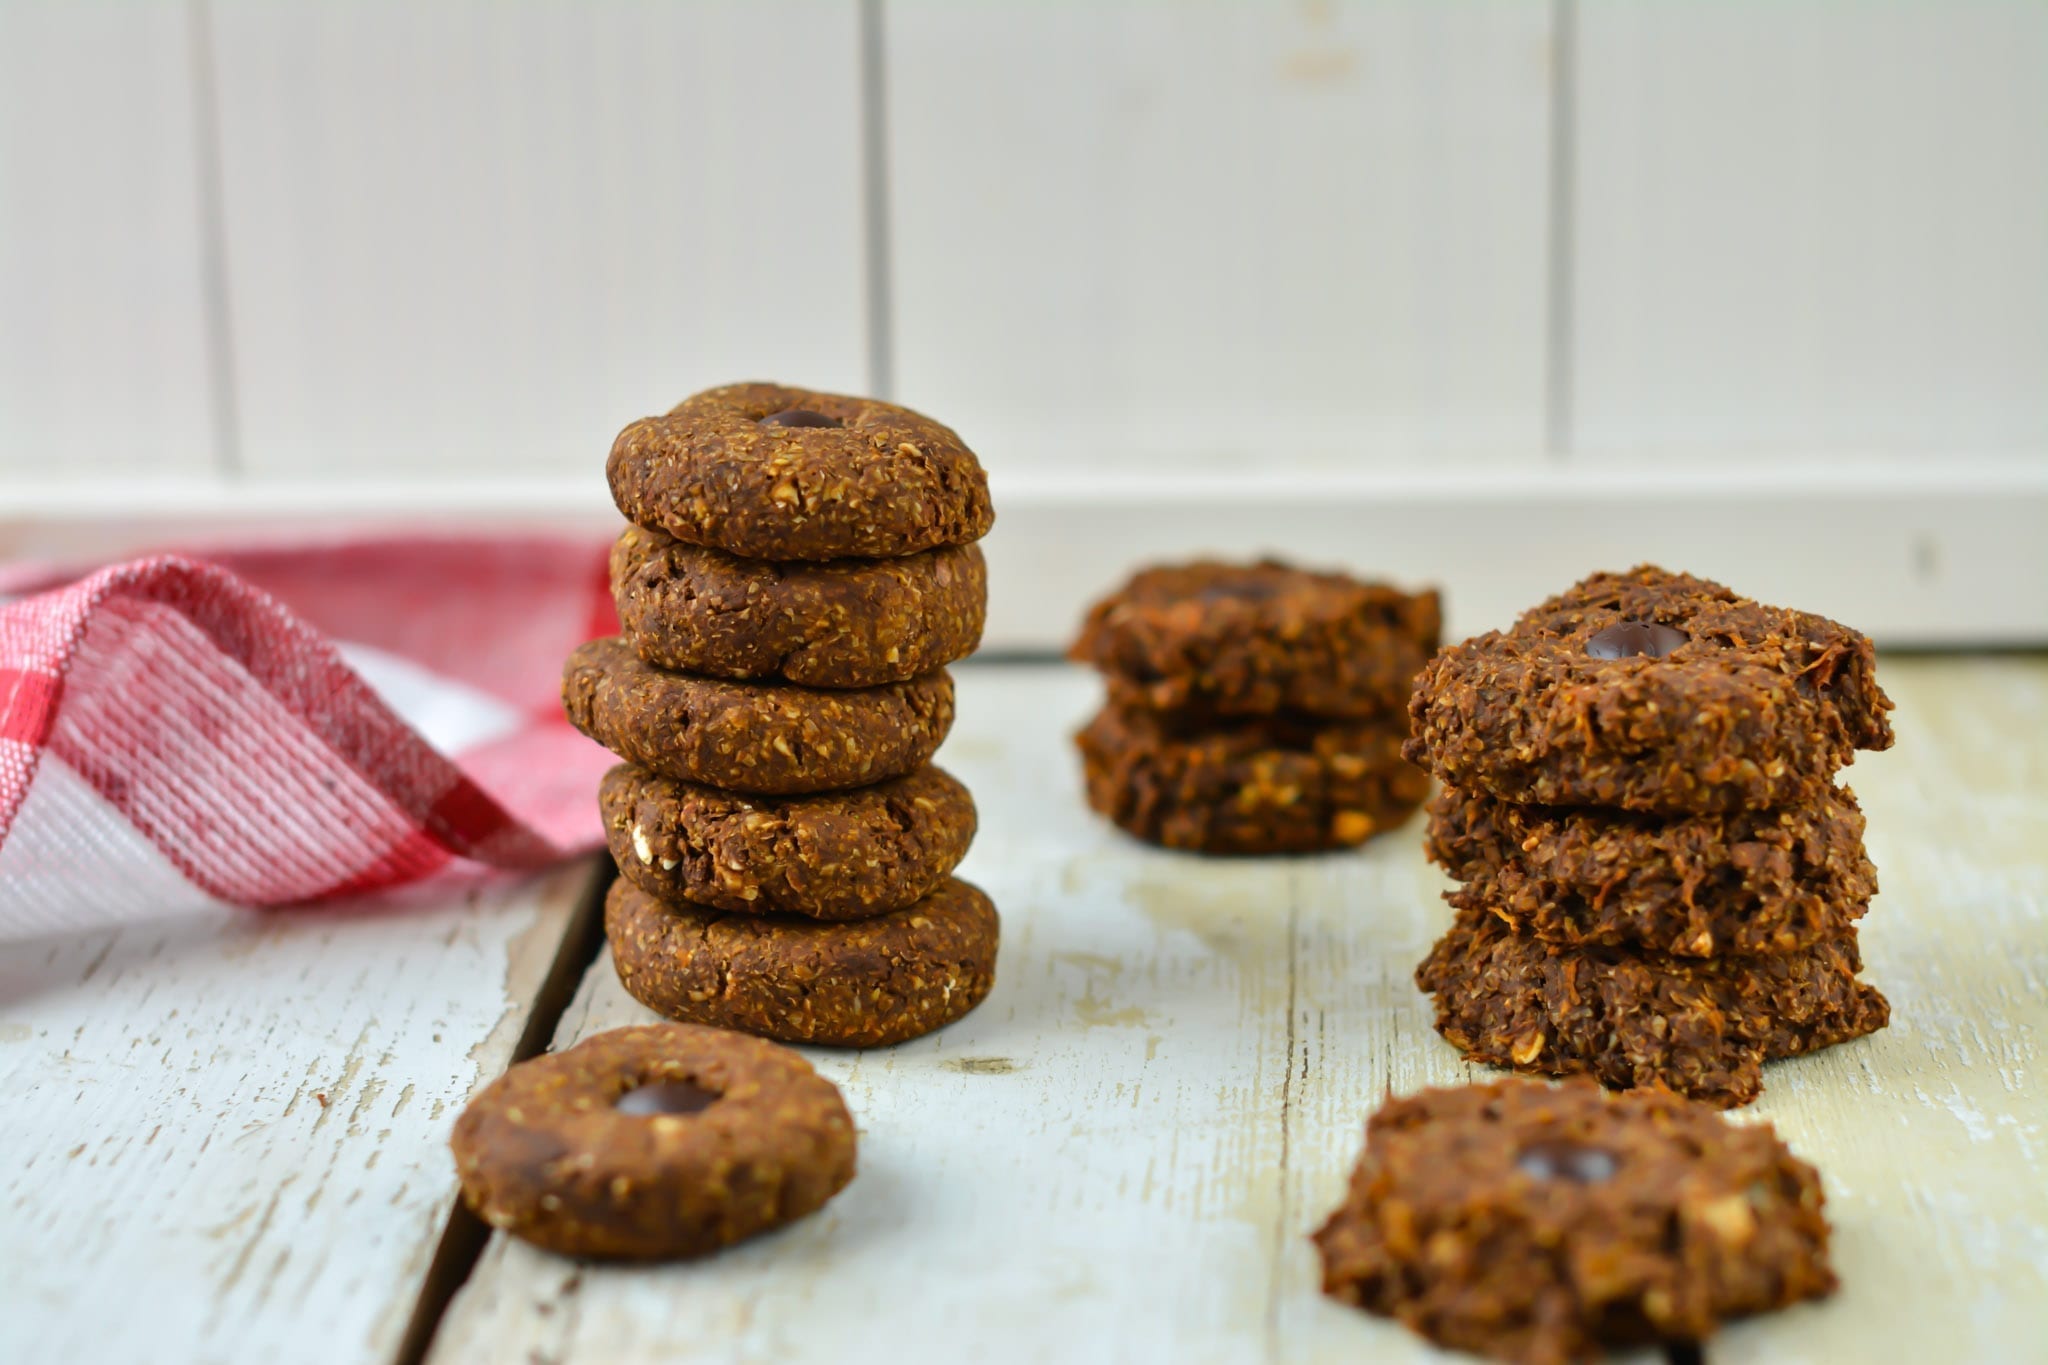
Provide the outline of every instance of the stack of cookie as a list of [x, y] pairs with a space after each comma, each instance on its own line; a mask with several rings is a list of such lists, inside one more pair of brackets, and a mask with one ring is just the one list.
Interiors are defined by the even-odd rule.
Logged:
[[1400, 757], [1412, 681], [1438, 643], [1441, 604], [1434, 590], [1412, 595], [1336, 573], [1309, 572], [1271, 561], [1247, 565], [1200, 561], [1146, 569], [1091, 609], [1069, 656], [1106, 674], [1109, 701], [1077, 737], [1091, 806], [1133, 836], [1172, 848], [1236, 855], [1296, 852], [1356, 845], [1406, 819], [1427, 793], [1427, 777]]
[[1438, 1030], [1472, 1059], [1548, 1074], [1589, 1073], [1616, 1088], [1656, 1083], [1722, 1106], [1747, 1103], [1761, 1091], [1760, 1064], [1869, 1034], [1889, 1021], [1885, 997], [1861, 981], [1856, 926], [1877, 886], [1855, 797], [1833, 780], [1857, 749], [1884, 749], [1893, 742], [1869, 639], [1830, 620], [1748, 600], [1715, 583], [1644, 566], [1624, 575], [1598, 574], [1525, 614], [1514, 627], [1444, 649], [1417, 684], [1408, 754], [1447, 784], [1431, 806], [1430, 853], [1463, 885], [1450, 894], [1456, 922], [1417, 971], [1418, 985], [1436, 996]]
[[581, 646], [565, 667], [564, 704], [574, 725], [627, 761], [605, 778], [600, 795], [610, 847], [623, 875], [608, 897], [606, 924], [620, 980], [637, 999], [669, 1017], [798, 1042], [858, 1046], [896, 1043], [940, 1027], [973, 1009], [992, 987], [998, 916], [981, 891], [951, 876], [976, 831], [969, 792], [929, 761], [953, 724], [953, 683], [944, 666], [977, 647], [985, 612], [985, 567], [976, 544], [993, 520], [983, 469], [951, 430], [910, 410], [878, 402], [757, 383], [707, 391], [620, 434], [608, 462], [611, 492], [631, 525], [612, 551], [611, 582], [624, 634]]

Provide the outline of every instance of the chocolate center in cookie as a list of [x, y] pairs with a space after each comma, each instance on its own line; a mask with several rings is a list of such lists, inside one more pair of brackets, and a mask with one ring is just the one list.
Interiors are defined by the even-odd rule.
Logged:
[[1618, 659], [1634, 656], [1663, 658], [1688, 641], [1689, 637], [1685, 632], [1659, 623], [1636, 621], [1624, 621], [1603, 629], [1587, 640], [1586, 654], [1599, 659]]
[[1545, 1180], [1564, 1180], [1582, 1184], [1598, 1183], [1611, 1178], [1619, 1167], [1616, 1157], [1606, 1150], [1566, 1140], [1552, 1139], [1533, 1143], [1523, 1148], [1516, 1160], [1517, 1167], [1526, 1174]]
[[621, 1095], [614, 1105], [618, 1113], [634, 1116], [685, 1115], [702, 1112], [721, 1098], [719, 1094], [704, 1089], [688, 1081], [672, 1081], [643, 1085]]
[[841, 420], [813, 410], [792, 408], [759, 419], [758, 425], [766, 427], [828, 428], [838, 428], [844, 426]]

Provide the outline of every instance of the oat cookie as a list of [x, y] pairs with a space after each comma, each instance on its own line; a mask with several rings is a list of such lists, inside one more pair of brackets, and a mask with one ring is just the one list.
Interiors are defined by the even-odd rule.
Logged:
[[760, 560], [805, 560], [898, 556], [982, 538], [994, 521], [984, 472], [973, 454], [949, 428], [908, 409], [874, 400], [761, 383], [744, 383], [700, 392], [665, 414], [631, 423], [615, 440], [608, 462], [608, 478], [615, 503], [628, 520], [689, 542]]
[[1434, 590], [1412, 594], [1338, 573], [1311, 572], [1271, 560], [1245, 565], [1207, 560], [1145, 569], [1091, 609], [1069, 656], [1107, 674], [1111, 703], [1189, 716], [1224, 717], [1287, 712], [1346, 720], [1400, 715], [1405, 708], [1415, 677], [1438, 643], [1441, 606]]
[[1447, 896], [1455, 907], [1491, 912], [1523, 932], [1560, 944], [1634, 944], [1653, 951], [1693, 957], [1795, 952], [1847, 931], [1877, 891], [1877, 877], [1863, 849], [1864, 818], [1850, 791], [1835, 787], [1816, 800], [1767, 811], [1658, 816], [1610, 810], [1516, 805], [1482, 793], [1444, 788], [1429, 803], [1429, 855], [1465, 886]]
[[1260, 854], [1311, 851], [1356, 845], [1404, 821], [1427, 795], [1427, 777], [1400, 758], [1400, 731], [1379, 726], [1273, 717], [1238, 723], [1224, 729], [1181, 734], [1152, 712], [1113, 705], [1105, 708], [1078, 736], [1090, 806], [1132, 835], [1168, 847], [1215, 853]]
[[870, 784], [906, 774], [925, 764], [943, 741], [954, 718], [952, 679], [943, 669], [902, 683], [857, 690], [826, 690], [706, 679], [651, 667], [619, 636], [580, 645], [566, 663], [563, 685], [564, 707], [576, 728], [630, 762], [670, 777], [740, 792], [779, 795], [809, 793]]
[[1523, 803], [1606, 806], [1665, 813], [1771, 808], [1822, 798], [1856, 750], [1890, 747], [1889, 700], [1875, 682], [1873, 647], [1864, 635], [1816, 615], [1758, 604], [1712, 582], [1643, 565], [1625, 574], [1597, 574], [1526, 613], [1506, 632], [1494, 631], [1446, 648], [1424, 670], [1410, 705], [1413, 728], [1406, 755], [1449, 785]]
[[630, 526], [615, 544], [611, 558], [612, 591], [624, 632], [644, 659], [657, 666], [726, 679], [782, 679], [813, 688], [857, 688], [907, 680], [971, 654], [980, 640], [986, 609], [986, 572], [981, 550], [975, 545], [946, 546], [894, 559], [780, 563], [746, 559], [682, 542], [659, 531]]
[[1802, 1054], [1872, 1033], [1889, 1022], [1889, 1004], [1878, 990], [1854, 978], [1862, 964], [1854, 929], [1795, 953], [1743, 958], [1677, 958], [1599, 947], [1567, 948], [1515, 933], [1491, 913], [1463, 909], [1415, 973], [1418, 987], [1436, 997], [1436, 1029], [1471, 1060], [1543, 1074], [1588, 1074], [1616, 1088], [1661, 1085], [1723, 1108], [1750, 1103], [1761, 1092], [1761, 1063]]
[[986, 896], [970, 884], [951, 878], [929, 897], [902, 911], [852, 923], [828, 923], [792, 917], [734, 915], [682, 902], [660, 902], [626, 880], [615, 883], [606, 902], [606, 928], [620, 980], [630, 994], [660, 1014], [793, 1042], [854, 1047], [889, 1045], [925, 1034], [962, 1017], [982, 1001], [993, 985], [999, 934], [998, 915]]
[[856, 1129], [838, 1090], [792, 1050], [754, 1038], [687, 1024], [663, 1023], [616, 1029], [514, 1066], [477, 1095], [456, 1123], [451, 1142], [464, 1201], [485, 1222], [546, 1250], [577, 1257], [646, 1259], [697, 1256], [793, 1221], [818, 1209], [854, 1178]]
[[965, 786], [932, 765], [870, 787], [798, 797], [749, 796], [669, 779], [630, 765], [619, 765], [604, 777], [599, 794], [610, 850], [623, 875], [652, 896], [736, 912], [794, 914], [822, 920], [858, 920], [906, 908], [936, 889], [966, 855], [976, 829], [976, 808]]
[[1372, 1117], [1346, 1199], [1316, 1236], [1328, 1295], [1398, 1321], [1434, 1343], [1521, 1365], [1555, 1365], [1595, 1359], [1605, 1347], [1703, 1341], [1728, 1319], [1827, 1295], [1835, 1288], [1821, 1183], [1815, 1169], [1794, 1157], [1768, 1124], [1731, 1124], [1704, 1107], [1660, 1091], [1609, 1095], [1591, 1083], [1508, 1082], [1431, 1090], [1389, 1101]]

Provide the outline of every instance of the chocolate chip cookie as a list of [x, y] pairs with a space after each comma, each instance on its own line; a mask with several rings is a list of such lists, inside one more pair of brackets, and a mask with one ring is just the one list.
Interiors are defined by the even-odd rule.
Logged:
[[1215, 853], [1266, 854], [1353, 846], [1404, 821], [1428, 794], [1427, 777], [1401, 759], [1399, 730], [1367, 725], [1270, 716], [1218, 729], [1183, 733], [1151, 711], [1113, 705], [1105, 708], [1078, 736], [1090, 806], [1132, 835], [1167, 847]]
[[977, 545], [941, 547], [893, 559], [782, 563], [737, 558], [722, 551], [683, 543], [661, 532], [632, 526], [617, 540], [610, 559], [613, 595], [623, 630], [643, 659], [658, 666], [725, 679], [780, 679], [815, 688], [860, 688], [910, 679], [971, 654], [979, 642], [986, 611], [986, 570]]
[[1091, 609], [1069, 656], [1106, 674], [1113, 705], [1176, 713], [1183, 719], [1288, 713], [1349, 720], [1398, 715], [1405, 709], [1416, 674], [1439, 643], [1440, 603], [1435, 591], [1411, 594], [1337, 573], [1312, 572], [1270, 560], [1244, 565], [1207, 560], [1145, 569]]
[[1455, 907], [1493, 913], [1520, 931], [1560, 944], [1634, 944], [1658, 952], [1694, 957], [1795, 952], [1846, 932], [1877, 892], [1877, 877], [1863, 847], [1864, 818], [1851, 792], [1835, 787], [1817, 799], [1772, 810], [1659, 816], [1608, 810], [1517, 805], [1488, 795], [1445, 788], [1430, 802], [1429, 855], [1465, 886], [1448, 896]]
[[606, 927], [618, 976], [628, 992], [653, 1010], [671, 1017], [801, 1043], [854, 1047], [890, 1045], [933, 1031], [964, 1016], [984, 999], [993, 985], [999, 934], [998, 916], [985, 894], [967, 883], [951, 878], [925, 899], [904, 910], [852, 923], [826, 923], [803, 918], [735, 915], [682, 902], [662, 902], [624, 879], [614, 884], [606, 902]]
[[794, 914], [822, 920], [860, 920], [908, 907], [938, 888], [967, 853], [976, 828], [976, 808], [965, 786], [932, 765], [869, 787], [797, 797], [748, 796], [670, 779], [627, 764], [608, 772], [599, 789], [608, 843], [622, 875], [653, 896], [737, 912]]
[[1744, 958], [1680, 958], [1599, 947], [1566, 948], [1515, 932], [1493, 914], [1465, 908], [1416, 971], [1417, 986], [1436, 997], [1436, 1029], [1470, 1060], [1547, 1075], [1586, 1074], [1617, 1088], [1660, 1085], [1721, 1107], [1748, 1104], [1761, 1092], [1761, 1063], [1802, 1054], [1872, 1033], [1889, 1022], [1889, 1004], [1876, 989], [1855, 979], [1862, 962], [1854, 929], [1796, 952]]
[[1768, 1124], [1731, 1124], [1703, 1107], [1666, 1093], [1604, 1094], [1595, 1084], [1511, 1082], [1431, 1090], [1389, 1101], [1372, 1117], [1346, 1199], [1316, 1236], [1326, 1294], [1397, 1321], [1434, 1343], [1521, 1365], [1557, 1365], [1596, 1358], [1604, 1348], [1659, 1342], [1698, 1343], [1729, 1318], [1773, 1310], [1833, 1291], [1823, 1193], [1816, 1170], [1794, 1157]]
[[1867, 637], [1823, 617], [1753, 602], [1716, 583], [1644, 565], [1626, 574], [1597, 574], [1523, 615], [1508, 632], [1494, 631], [1443, 649], [1424, 670], [1410, 705], [1413, 733], [1405, 752], [1448, 785], [1524, 803], [1603, 806], [1669, 813], [1765, 809], [1821, 799], [1857, 750], [1890, 747], [1889, 701], [1874, 679], [1874, 651]]
[[606, 466], [614, 501], [628, 520], [686, 541], [754, 559], [791, 560], [892, 557], [978, 540], [994, 523], [985, 474], [974, 455], [951, 429], [908, 409], [882, 402], [763, 383], [744, 383], [709, 390], [685, 400], [665, 415], [636, 421], [619, 433]]
[[837, 1088], [790, 1049], [738, 1034], [686, 1024], [662, 1023], [611, 1030], [565, 1050], [517, 1064], [479, 1093], [457, 1121], [451, 1141], [464, 1201], [483, 1221], [544, 1249], [576, 1257], [651, 1259], [701, 1255], [803, 1217], [822, 1206], [854, 1178], [855, 1126]]
[[909, 773], [924, 765], [945, 739], [954, 719], [952, 680], [944, 669], [896, 684], [857, 690], [825, 690], [709, 679], [658, 669], [644, 662], [622, 637], [610, 637], [583, 644], [568, 658], [563, 681], [564, 708], [575, 727], [626, 760], [669, 777], [734, 791], [772, 795], [802, 794], [870, 784]]

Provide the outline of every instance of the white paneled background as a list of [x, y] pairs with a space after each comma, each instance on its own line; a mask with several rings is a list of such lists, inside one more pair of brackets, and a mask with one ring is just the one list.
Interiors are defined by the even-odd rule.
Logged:
[[983, 0], [695, 0], [691, 3], [0, 0], [0, 554], [107, 552], [141, 543], [362, 522], [608, 524], [601, 460], [616, 428], [703, 385], [754, 376], [887, 394], [954, 423], [983, 454], [998, 487], [994, 642], [1039, 648], [1064, 638], [1082, 601], [1142, 555], [1271, 549], [1449, 587], [1454, 627], [1482, 629], [1591, 568], [1656, 557], [1916, 643], [2048, 642], [2048, 5], [2034, 0], [1630, 0], [1000, 3]]

